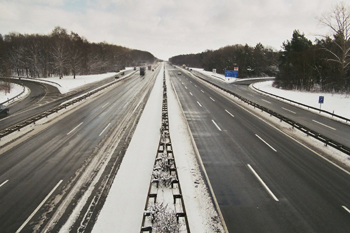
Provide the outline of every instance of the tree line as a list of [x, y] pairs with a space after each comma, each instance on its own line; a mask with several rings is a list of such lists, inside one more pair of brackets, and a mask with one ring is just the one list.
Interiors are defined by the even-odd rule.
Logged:
[[231, 70], [238, 66], [239, 68], [239, 77], [243, 78], [247, 77], [272, 76], [276, 75], [278, 69], [277, 64], [278, 56], [278, 52], [269, 47], [265, 47], [260, 43], [253, 47], [247, 45], [236, 45], [228, 46], [215, 50], [208, 50], [204, 52], [196, 54], [181, 55], [175, 56], [169, 59], [171, 63], [179, 65], [185, 64], [186, 66], [203, 68], [208, 71], [211, 71], [215, 68], [217, 73], [224, 74], [224, 69]]
[[67, 30], [57, 26], [50, 35], [42, 35], [36, 34], [24, 35], [17, 33], [10, 33], [3, 36], [0, 33], [0, 77], [20, 76], [31, 77], [45, 77], [58, 76], [61, 78], [64, 76], [73, 75], [74, 79], [76, 75], [95, 74], [109, 72], [116, 72], [128, 66], [134, 66], [141, 65], [145, 63], [154, 63], [157, 59], [149, 52], [132, 49], [121, 46], [104, 43], [91, 43], [84, 38], [73, 32], [68, 33]]
[[324, 14], [320, 17], [319, 22], [331, 30], [333, 35], [331, 36], [322, 36], [313, 43], [297, 30], [293, 31], [292, 39], [283, 43], [283, 50], [281, 53], [279, 61], [279, 72], [276, 77], [274, 85], [285, 89], [294, 89], [310, 91], [320, 91], [346, 93], [350, 93], [350, 7], [342, 3], [334, 7], [330, 13]]
[[239, 78], [266, 76], [276, 76], [274, 86], [279, 88], [312, 91], [322, 91], [331, 92], [350, 93], [350, 6], [341, 3], [337, 5], [328, 13], [323, 14], [319, 19], [319, 23], [332, 31], [332, 36], [320, 36], [314, 43], [305, 37], [305, 35], [298, 30], [294, 30], [291, 39], [284, 42], [281, 51], [274, 51], [273, 49], [264, 47], [260, 42], [254, 47], [239, 45], [227, 46], [214, 51], [209, 50], [198, 54], [180, 55], [170, 58], [170, 62], [179, 65], [185, 64], [192, 67], [201, 67], [208, 71], [216, 69], [218, 73], [224, 74], [224, 68], [231, 69], [235, 66], [239, 67]]

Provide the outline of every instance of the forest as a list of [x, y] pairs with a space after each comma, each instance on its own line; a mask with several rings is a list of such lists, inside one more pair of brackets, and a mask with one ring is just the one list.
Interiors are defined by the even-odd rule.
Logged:
[[57, 26], [50, 35], [42, 35], [36, 34], [24, 35], [17, 33], [10, 33], [4, 36], [0, 34], [0, 77], [8, 77], [13, 76], [37, 78], [38, 77], [42, 78], [56, 76], [62, 78], [71, 74], [74, 78], [78, 75], [93, 74], [118, 71], [126, 67], [142, 65], [146, 63], [151, 64], [157, 60], [151, 53], [102, 42], [100, 43], [91, 43], [84, 38], [73, 32], [68, 33], [67, 30]]
[[224, 69], [231, 69], [235, 66], [239, 66], [239, 78], [270, 76], [276, 77], [274, 86], [279, 88], [309, 91], [320, 91], [336, 93], [350, 93], [350, 6], [341, 3], [337, 5], [328, 13], [323, 14], [319, 19], [319, 23], [331, 31], [331, 35], [322, 35], [313, 42], [306, 38], [305, 35], [298, 30], [294, 30], [291, 39], [283, 42], [282, 51], [276, 51], [271, 48], [264, 47], [260, 42], [254, 47], [239, 45], [227, 46], [214, 51], [210, 50], [200, 53], [174, 56], [168, 60], [174, 64], [204, 68], [205, 70], [210, 71], [215, 68], [218, 73], [224, 74]]

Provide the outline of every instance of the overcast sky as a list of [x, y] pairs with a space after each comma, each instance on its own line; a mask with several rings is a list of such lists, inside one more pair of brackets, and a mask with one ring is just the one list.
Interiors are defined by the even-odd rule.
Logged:
[[77, 33], [91, 42], [105, 42], [135, 49], [148, 51], [158, 58], [166, 60], [171, 57], [180, 54], [197, 53], [210, 49], [217, 49], [228, 45], [241, 44], [247, 44], [254, 47], [259, 42], [266, 46], [280, 50], [283, 42], [291, 39], [292, 33], [296, 29], [305, 34], [308, 39], [314, 41], [316, 35], [328, 33], [327, 29], [319, 25], [317, 17], [329, 11], [340, 1], [335, 0], [199, 0], [78, 0], [0, 0], [0, 33], [4, 35], [10, 32], [16, 32], [24, 34], [50, 34], [55, 27], [59, 26]]

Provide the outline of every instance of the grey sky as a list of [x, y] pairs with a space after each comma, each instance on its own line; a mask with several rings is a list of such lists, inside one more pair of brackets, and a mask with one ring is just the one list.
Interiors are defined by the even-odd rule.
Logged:
[[334, 0], [196, 0], [85, 0], [0, 0], [0, 33], [4, 35], [10, 32], [47, 34], [51, 33], [55, 26], [61, 26], [69, 31], [74, 31], [91, 42], [105, 42], [131, 48], [149, 51], [158, 58], [165, 59], [180, 54], [197, 53], [210, 49], [217, 49], [226, 45], [241, 44], [247, 44], [253, 46], [260, 42], [265, 46], [271, 46], [276, 49], [280, 49], [284, 41], [290, 40], [293, 30], [297, 29], [313, 41], [316, 35], [327, 33], [327, 29], [320, 26], [317, 19], [323, 13], [328, 12], [340, 1]]

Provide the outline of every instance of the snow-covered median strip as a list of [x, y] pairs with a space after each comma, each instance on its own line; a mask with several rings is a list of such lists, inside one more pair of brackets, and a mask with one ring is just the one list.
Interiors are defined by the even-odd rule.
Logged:
[[135, 131], [115, 179], [102, 209], [93, 229], [93, 232], [99, 232], [103, 233], [108, 232], [140, 232], [141, 223], [148, 190], [150, 177], [151, 177], [154, 160], [159, 140], [159, 131], [161, 124], [162, 88], [162, 83], [163, 67], [158, 76], [155, 84]]
[[[96, 233], [113, 232], [140, 232], [145, 205], [156, 154], [159, 142], [160, 136], [162, 101], [162, 79], [164, 67], [162, 68], [158, 76], [154, 87], [130, 143], [110, 191], [94, 227], [92, 232]], [[193, 146], [186, 122], [172, 87], [168, 85], [169, 126], [179, 179], [186, 208], [187, 215], [191, 232], [224, 232], [218, 213], [216, 212], [207, 188], [202, 176], [196, 157], [197, 155]], [[167, 84], [171, 84], [166, 71], [167, 80]]]

